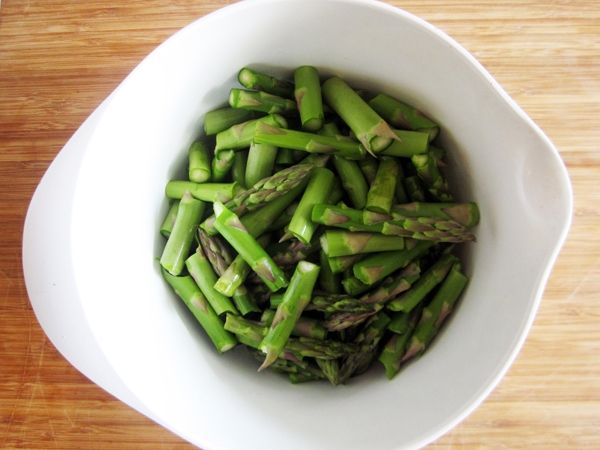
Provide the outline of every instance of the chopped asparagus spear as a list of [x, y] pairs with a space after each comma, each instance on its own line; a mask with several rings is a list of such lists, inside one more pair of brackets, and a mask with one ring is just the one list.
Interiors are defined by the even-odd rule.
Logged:
[[211, 162], [210, 151], [207, 145], [202, 142], [195, 142], [190, 146], [189, 153], [189, 180], [196, 183], [203, 183], [209, 181], [211, 177]]
[[317, 131], [322, 127], [324, 118], [321, 89], [318, 70], [311, 66], [301, 66], [294, 72], [295, 89], [294, 93], [301, 119], [302, 129], [313, 132]]

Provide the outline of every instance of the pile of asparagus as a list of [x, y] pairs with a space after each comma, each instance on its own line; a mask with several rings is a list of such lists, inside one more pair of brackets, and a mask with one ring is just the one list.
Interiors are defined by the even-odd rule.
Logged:
[[293, 73], [293, 83], [245, 67], [237, 75], [242, 88], [230, 89], [229, 106], [206, 113], [204, 120], [205, 136], [189, 148], [189, 180], [170, 180], [165, 189], [172, 206], [160, 230], [167, 240], [160, 261], [163, 276], [190, 309], [220, 353], [244, 345], [260, 363], [259, 371], [267, 368], [287, 375], [293, 383], [327, 378], [334, 386], [366, 371], [375, 360], [381, 362], [391, 380], [409, 358], [423, 354], [468, 283], [459, 259], [451, 253], [455, 245], [476, 240], [471, 229], [479, 220], [478, 206], [473, 202], [461, 203], [454, 198], [443, 175], [444, 151], [434, 143], [440, 128], [418, 110], [382, 93], [369, 99], [368, 93], [354, 89], [337, 76], [323, 82], [316, 67], [302, 66]]

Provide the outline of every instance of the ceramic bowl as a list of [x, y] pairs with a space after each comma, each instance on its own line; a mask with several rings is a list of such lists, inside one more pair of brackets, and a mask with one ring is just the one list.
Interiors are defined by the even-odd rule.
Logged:
[[[522, 346], [536, 313], [545, 285], [571, 222], [571, 189], [564, 165], [550, 141], [471, 55], [435, 27], [399, 9], [373, 1], [345, 0], [259, 0], [236, 3], [206, 16], [178, 32], [148, 56], [82, 126], [55, 160], [34, 195], [26, 222], [23, 252], [27, 289], [39, 321], [54, 344], [72, 364], [108, 392], [203, 449], [405, 449], [425, 446], [449, 430], [476, 408], [499, 382]], [[354, 85], [388, 93], [418, 107], [441, 125], [441, 142], [448, 152], [448, 178], [459, 199], [478, 202], [482, 219], [475, 230], [478, 242], [464, 247], [465, 270], [472, 279], [454, 313], [428, 351], [389, 382], [379, 367], [337, 389], [325, 382], [294, 385], [276, 374], [256, 371], [256, 365], [242, 348], [219, 356], [187, 310], [161, 278], [156, 259], [165, 243], [157, 231], [167, 209], [163, 186], [182, 172], [190, 143], [199, 136], [204, 113], [223, 104], [240, 68], [247, 65], [283, 77], [304, 63], [317, 67], [323, 76], [338, 75]]]

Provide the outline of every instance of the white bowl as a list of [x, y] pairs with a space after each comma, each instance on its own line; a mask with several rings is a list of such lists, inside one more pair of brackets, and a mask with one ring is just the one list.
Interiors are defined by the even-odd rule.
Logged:
[[[53, 162], [35, 194], [26, 220], [23, 253], [27, 288], [38, 319], [53, 343], [73, 365], [110, 393], [203, 449], [400, 449], [420, 447], [436, 439], [468, 415], [495, 387], [520, 349], [533, 320], [549, 273], [569, 229], [571, 213], [571, 189], [565, 168], [550, 141], [464, 49], [433, 26], [398, 9], [370, 0], [259, 0], [236, 3], [196, 21], [173, 36], [148, 56], [82, 126]], [[219, 356], [189, 313], [162, 280], [155, 260], [164, 244], [157, 231], [168, 206], [163, 194], [165, 184], [182, 170], [190, 143], [198, 136], [204, 113], [223, 104], [240, 68], [248, 64], [283, 77], [300, 64], [316, 65], [324, 75], [338, 74], [354, 85], [389, 93], [421, 108], [442, 126], [441, 139], [449, 154], [450, 181], [460, 199], [478, 201], [483, 219], [476, 230], [478, 242], [464, 247], [470, 284], [451, 320], [425, 355], [408, 366], [391, 382], [379, 368], [336, 389], [324, 382], [293, 385], [275, 374], [256, 373], [256, 366], [241, 349]]]

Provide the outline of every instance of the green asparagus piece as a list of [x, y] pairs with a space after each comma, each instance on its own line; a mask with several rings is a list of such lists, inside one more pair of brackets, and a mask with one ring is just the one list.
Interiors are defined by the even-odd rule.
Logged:
[[394, 130], [394, 132], [399, 138], [399, 140], [394, 140], [391, 145], [380, 153], [384, 155], [398, 157], [405, 157], [409, 158], [415, 155], [424, 154], [428, 153], [429, 143], [429, 134], [421, 132], [398, 130]]
[[404, 204], [409, 203], [408, 195], [407, 195], [403, 180], [406, 176], [403, 168], [401, 164], [399, 166], [399, 170], [394, 194], [396, 202], [399, 204]]
[[172, 203], [169, 209], [169, 211], [160, 229], [160, 233], [166, 238], [170, 237], [176, 219], [179, 206], [179, 201], [175, 199]]
[[232, 169], [235, 155], [235, 151], [231, 149], [223, 150], [215, 154], [212, 163], [211, 167], [212, 173], [212, 180], [215, 182], [219, 182], [223, 181]]
[[209, 111], [204, 117], [204, 129], [207, 136], [214, 135], [235, 125], [262, 117], [264, 114], [253, 111], [241, 109], [237, 109], [229, 107]]
[[302, 124], [302, 129], [313, 132], [317, 131], [323, 126], [324, 116], [322, 100], [321, 87], [318, 70], [311, 66], [300, 66], [294, 73], [294, 78], [295, 88], [294, 93]]
[[267, 334], [262, 341], [260, 348], [266, 355], [265, 359], [259, 370], [262, 370], [274, 362], [283, 349], [290, 336], [295, 324], [305, 307], [311, 299], [312, 291], [317, 280], [320, 267], [306, 261], [301, 261], [297, 265], [293, 276], [283, 298], [281, 305], [277, 308], [277, 312]]
[[345, 256], [337, 257], [327, 257], [328, 264], [333, 274], [340, 274], [352, 267], [353, 264], [361, 259], [363, 259], [369, 255], [365, 254], [356, 254], [354, 255]]
[[229, 242], [252, 269], [256, 273], [258, 274], [271, 291], [276, 291], [286, 286], [288, 282], [284, 273], [272, 260], [266, 252], [256, 240], [251, 236], [235, 214], [230, 211], [220, 202], [214, 202], [214, 209], [216, 218], [215, 227], [224, 238]]
[[369, 187], [375, 179], [379, 164], [377, 160], [370, 156], [368, 156], [363, 159], [357, 161], [358, 164], [361, 170]]
[[[294, 155], [295, 150], [286, 148], [278, 149], [275, 159], [274, 166], [288, 166], [292, 165], [296, 163], [296, 159]], [[268, 145], [267, 143], [262, 145]], [[273, 147], [276, 148], [278, 147]]]
[[414, 218], [408, 218], [401, 220], [394, 220], [380, 223], [382, 224], [381, 232], [385, 235], [403, 236], [421, 240], [433, 240], [437, 242], [462, 243], [461, 242], [475, 241], [475, 235], [467, 228], [452, 220], [447, 220], [428, 217], [418, 217]]
[[321, 268], [319, 279], [319, 287], [324, 291], [330, 294], [341, 294], [343, 290], [341, 282], [341, 277], [339, 273], [334, 273], [329, 263], [329, 259], [324, 251], [321, 250], [319, 253], [319, 261]]
[[345, 194], [341, 181], [339, 177], [335, 177], [329, 194], [324, 203], [331, 204], [336, 204], [341, 201]]
[[381, 232], [383, 228], [382, 224], [369, 225], [365, 225], [363, 221], [363, 211], [324, 204], [315, 204], [310, 218], [314, 223], [342, 228], [352, 231]]
[[263, 122], [257, 125], [254, 134], [254, 141], [258, 143], [270, 144], [278, 147], [305, 151], [309, 153], [335, 154], [353, 159], [362, 159], [367, 152], [361, 143], [345, 136], [328, 136], [283, 128]]
[[209, 147], [203, 142], [195, 142], [190, 146], [188, 159], [189, 161], [189, 180], [196, 183], [204, 183], [210, 180], [211, 176], [211, 157]]
[[281, 230], [289, 224], [298, 205], [298, 201], [294, 201], [281, 212], [278, 216], [272, 223], [266, 231], [269, 232]]
[[207, 301], [194, 281], [190, 276], [173, 276], [163, 268], [161, 268], [163, 276], [172, 287], [176, 293], [184, 302], [199, 322], [220, 353], [224, 353], [237, 345], [238, 342], [232, 334], [225, 330], [224, 323]]
[[275, 162], [278, 152], [278, 147], [266, 144], [258, 144], [252, 141], [250, 145], [245, 175], [247, 186], [253, 186], [261, 180], [272, 175]]
[[411, 288], [392, 300], [386, 305], [389, 310], [396, 311], [404, 311], [409, 312], [423, 300], [437, 285], [443, 281], [453, 264], [459, 260], [453, 255], [447, 252], [426, 271], [421, 276], [412, 286]]
[[404, 178], [403, 181], [404, 187], [409, 200], [412, 202], [427, 202], [425, 191], [425, 187], [422, 180], [416, 175], [412, 175]]
[[304, 243], [310, 242], [315, 231], [318, 225], [312, 221], [311, 216], [314, 205], [323, 203], [329, 194], [334, 180], [334, 173], [325, 168], [315, 168], [310, 176], [306, 189], [292, 218], [288, 227], [288, 231], [294, 235], [299, 240]]
[[405, 249], [401, 250], [376, 254], [358, 262], [353, 267], [353, 272], [355, 277], [366, 285], [371, 285], [380, 280], [382, 280], [392, 273], [399, 269], [406, 267], [410, 262], [426, 253], [435, 243], [432, 241], [427, 241], [405, 240]]
[[246, 179], [246, 168], [249, 155], [249, 150], [243, 150], [235, 153], [232, 163], [230, 172], [232, 180], [242, 187], [246, 189], [248, 185]]
[[405, 104], [385, 94], [381, 94], [369, 101], [369, 105], [394, 127], [401, 128], [428, 133], [430, 142], [436, 137], [439, 131], [439, 126], [429, 119], [424, 116], [422, 112], [415, 108]]
[[295, 265], [295, 264], [320, 250], [320, 236], [315, 235], [308, 244], [295, 239], [288, 243], [287, 244], [285, 249], [272, 255], [273, 260], [279, 267], [287, 267]]
[[189, 192], [195, 199], [207, 202], [213, 202], [215, 199], [226, 202], [235, 197], [243, 188], [236, 183], [204, 183], [200, 184], [189, 181], [172, 180], [167, 183], [165, 191], [166, 196], [171, 199], [181, 199], [185, 192]]
[[340, 383], [343, 383], [351, 377], [363, 373], [369, 366], [376, 356], [377, 347], [391, 319], [385, 312], [381, 311], [370, 318], [365, 324], [362, 330], [354, 340], [359, 346], [359, 350], [343, 360], [340, 369]]
[[185, 262], [188, 271], [217, 314], [220, 315], [227, 312], [238, 314], [237, 310], [234, 306], [230, 299], [214, 289], [214, 285], [218, 278], [200, 245], [196, 251]]
[[399, 220], [411, 217], [428, 217], [454, 221], [465, 227], [469, 228], [477, 225], [480, 219], [480, 214], [477, 204], [473, 202], [459, 203], [431, 203], [413, 202], [413, 203], [394, 205], [391, 211], [392, 218]]
[[[419, 319], [420, 309], [417, 308], [409, 313], [402, 313], [401, 316], [405, 324], [403, 333], [394, 333], [390, 338], [383, 348], [379, 356], [378, 360], [385, 366], [386, 376], [390, 381], [400, 372], [400, 366], [406, 351], [406, 347], [411, 337]], [[392, 322], [387, 326], [389, 330], [395, 317], [392, 317]]]
[[238, 82], [244, 87], [248, 89], [253, 89], [262, 91], [287, 98], [294, 98], [294, 85], [289, 82], [260, 72], [247, 67], [243, 67], [238, 74]]
[[337, 172], [341, 180], [344, 189], [348, 195], [354, 208], [359, 209], [363, 209], [367, 204], [367, 196], [369, 192], [369, 187], [360, 167], [356, 161], [351, 161], [341, 156], [333, 155], [332, 161]]
[[357, 296], [369, 290], [372, 286], [368, 284], [364, 283], [359, 279], [352, 275], [344, 276], [342, 280], [342, 284], [345, 292], [349, 295], [353, 296]]
[[283, 116], [276, 114], [272, 114], [261, 118], [252, 120], [235, 125], [221, 132], [216, 135], [216, 143], [214, 152], [216, 157], [221, 151], [228, 150], [241, 150], [249, 147], [254, 137], [255, 131], [260, 123], [264, 123], [275, 127], [279, 127], [283, 129], [288, 127], [288, 122]]
[[233, 88], [230, 91], [228, 100], [231, 107], [235, 108], [239, 108], [257, 111], [269, 114], [284, 114], [297, 113], [298, 107], [295, 101], [261, 91], [256, 91]]
[[404, 247], [404, 240], [399, 236], [387, 236], [377, 233], [350, 232], [343, 230], [336, 230], [330, 229], [325, 232], [321, 238], [321, 246], [329, 257], [346, 256], [361, 253], [367, 253], [402, 250]]
[[388, 147], [393, 141], [399, 139], [385, 120], [381, 117], [349, 86], [340, 77], [332, 77], [325, 82], [322, 87], [323, 96], [328, 105], [339, 115], [350, 128], [357, 138], [371, 154], [375, 154], [379, 153]]
[[400, 293], [409, 289], [415, 281], [417, 281], [420, 276], [420, 262], [417, 260], [409, 263], [406, 267], [384, 279], [381, 285], [372, 291], [364, 295], [360, 300], [369, 304], [374, 303], [383, 304], [399, 295]]
[[194, 199], [190, 193], [186, 192], [182, 197], [175, 222], [160, 259], [160, 265], [173, 275], [180, 275], [183, 269], [191, 247], [194, 237], [195, 231], [198, 226], [205, 208], [205, 203], [201, 201]]
[[[296, 322], [292, 331], [292, 336], [314, 338], [314, 339], [323, 340], [326, 338], [327, 332], [318, 319], [311, 318], [303, 316], [300, 316]], [[261, 316], [261, 323], [268, 327], [270, 327], [275, 316], [276, 312], [275, 310], [281, 303], [284, 294], [272, 294], [270, 299], [271, 303], [270, 307], [275, 309], [266, 308]], [[274, 302], [274, 297], [279, 297], [278, 301]]]
[[339, 383], [339, 378], [340, 374], [339, 369], [339, 359], [316, 359], [316, 363], [323, 372], [326, 378], [331, 382], [333, 386], [337, 386]]
[[377, 173], [375, 178], [368, 192], [366, 204], [366, 210], [384, 214], [389, 214], [394, 197], [399, 170], [399, 164], [395, 158], [385, 157], [381, 157]]
[[420, 155], [414, 155], [411, 159], [412, 162], [417, 171], [419, 177], [424, 181], [427, 186], [429, 191], [437, 200], [445, 202], [454, 202], [455, 200], [454, 196], [449, 191], [449, 187], [447, 182], [440, 172], [435, 159], [428, 154], [424, 154]]
[[422, 353], [429, 344], [437, 332], [441, 324], [450, 312], [454, 304], [468, 283], [468, 279], [465, 275], [461, 273], [461, 264], [457, 261], [452, 267], [432, 300], [423, 310], [420, 321], [407, 347], [403, 360], [406, 360], [418, 354]]

